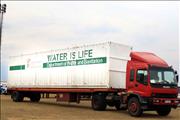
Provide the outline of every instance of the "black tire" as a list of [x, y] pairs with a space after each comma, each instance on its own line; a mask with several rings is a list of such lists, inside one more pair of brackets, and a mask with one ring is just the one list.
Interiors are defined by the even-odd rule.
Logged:
[[34, 93], [30, 95], [30, 101], [33, 102], [39, 102], [41, 97], [40, 94], [41, 93]]
[[158, 115], [163, 116], [167, 116], [171, 111], [171, 107], [169, 106], [160, 106], [156, 108], [156, 113], [157, 111]]
[[95, 110], [102, 111], [106, 109], [107, 103], [106, 105], [105, 95], [101, 94], [96, 94], [92, 96], [92, 108]]
[[129, 99], [128, 104], [128, 111], [131, 116], [133, 116], [138, 117], [142, 115], [143, 111], [141, 108], [141, 105], [138, 99], [139, 98], [133, 97]]
[[127, 108], [125, 107], [123, 107], [122, 108], [121, 103], [120, 101], [116, 101], [115, 104], [116, 111], [117, 110], [127, 110]]
[[121, 105], [120, 101], [115, 101], [115, 106], [116, 110], [120, 110], [121, 109]]
[[11, 95], [11, 99], [15, 102], [22, 102], [24, 98], [23, 94], [17, 91], [13, 92]]

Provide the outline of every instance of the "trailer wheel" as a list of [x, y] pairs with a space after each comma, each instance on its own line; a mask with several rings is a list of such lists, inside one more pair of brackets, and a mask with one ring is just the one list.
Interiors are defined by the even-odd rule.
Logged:
[[171, 107], [169, 106], [160, 106], [156, 108], [157, 113], [161, 116], [167, 116], [171, 111]]
[[13, 92], [11, 95], [11, 99], [15, 102], [22, 102], [24, 98], [23, 94], [17, 91]]
[[105, 95], [101, 94], [103, 95], [97, 94], [96, 94], [92, 96], [92, 107], [95, 111], [96, 110], [102, 111], [106, 109], [107, 103], [106, 105]]
[[130, 100], [128, 102], [128, 111], [131, 116], [136, 116], [137, 117], [142, 115], [143, 111], [141, 108], [141, 106], [139, 100], [135, 97], [134, 97], [130, 98]]
[[115, 101], [115, 106], [116, 110], [120, 110], [121, 109], [121, 105], [120, 101]]
[[40, 94], [41, 93], [33, 93], [32, 95], [31, 93], [30, 100], [32, 102], [39, 102], [41, 97]]

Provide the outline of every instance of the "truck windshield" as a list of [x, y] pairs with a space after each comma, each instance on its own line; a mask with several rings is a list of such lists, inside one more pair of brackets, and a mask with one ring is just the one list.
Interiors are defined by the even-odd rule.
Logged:
[[150, 68], [150, 83], [155, 84], [167, 84], [165, 85], [170, 84], [177, 84], [177, 83], [174, 72], [172, 68]]

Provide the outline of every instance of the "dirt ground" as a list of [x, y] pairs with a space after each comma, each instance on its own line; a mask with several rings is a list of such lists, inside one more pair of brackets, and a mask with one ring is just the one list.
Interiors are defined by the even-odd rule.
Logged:
[[156, 112], [152, 111], [144, 112], [144, 113], [141, 117], [137, 118], [133, 117], [130, 116], [127, 111], [116, 111], [115, 108], [108, 107], [106, 111], [93, 111], [91, 108], [91, 103], [87, 101], [83, 101], [79, 104], [71, 103], [58, 102], [57, 103], [55, 99], [43, 99], [38, 103], [32, 103], [27, 99], [23, 102], [18, 103], [11, 100], [9, 95], [1, 95], [1, 109], [0, 114], [1, 120], [146, 120], [180, 120], [180, 108], [176, 109], [173, 109], [169, 116], [165, 117], [161, 117], [156, 114]]

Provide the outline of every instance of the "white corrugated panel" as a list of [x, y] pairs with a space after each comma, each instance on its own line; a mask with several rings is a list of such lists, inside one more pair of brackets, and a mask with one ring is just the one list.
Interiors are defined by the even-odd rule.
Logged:
[[87, 45], [76, 47], [51, 51], [37, 53], [24, 55], [15, 57], [11, 57], [9, 65], [8, 80], [8, 87], [27, 87], [50, 88], [111, 88], [109, 87], [116, 88], [125, 88], [125, 77], [127, 60], [129, 60], [129, 55], [131, 47], [118, 44], [110, 42], [105, 42], [107, 43], [103, 43], [91, 45]]
[[112, 88], [125, 88], [126, 86], [126, 69], [127, 61], [130, 60], [130, 56], [129, 55], [131, 51], [132, 47], [128, 46], [115, 43], [111, 43], [110, 47], [109, 68], [110, 82], [110, 86], [112, 86]]

